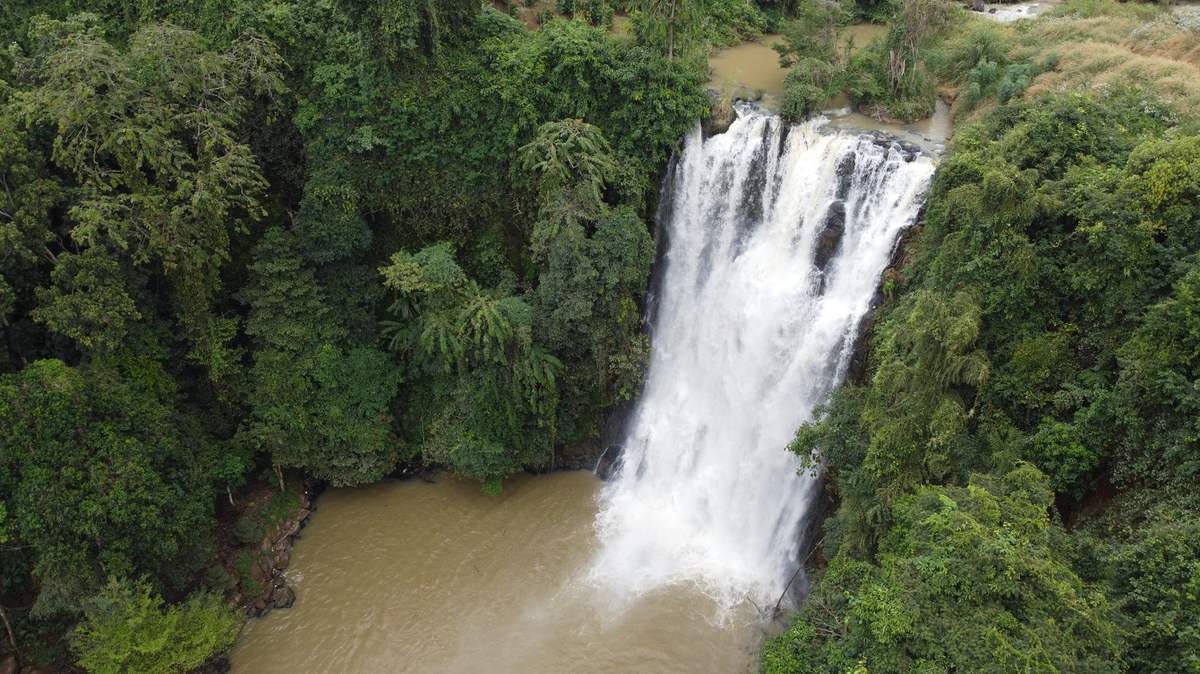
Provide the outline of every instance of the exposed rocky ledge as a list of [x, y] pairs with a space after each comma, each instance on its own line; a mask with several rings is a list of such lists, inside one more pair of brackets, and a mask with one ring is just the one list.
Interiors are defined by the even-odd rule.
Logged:
[[316, 490], [314, 484], [306, 483], [298, 495], [299, 505], [283, 521], [269, 528], [258, 546], [259, 553], [250, 566], [249, 575], [250, 582], [240, 584], [231, 600], [236, 605], [242, 608], [249, 617], [260, 617], [272, 610], [292, 607], [297, 595], [288, 583], [284, 573], [290, 564], [294, 541], [308, 522], [315, 507], [314, 499]]

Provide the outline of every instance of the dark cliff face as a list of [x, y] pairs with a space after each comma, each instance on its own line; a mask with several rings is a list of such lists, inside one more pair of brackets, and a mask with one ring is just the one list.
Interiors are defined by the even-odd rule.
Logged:
[[914, 225], [903, 231], [894, 246], [887, 266], [881, 276], [880, 283], [872, 297], [870, 308], [859, 324], [846, 377], [846, 382], [855, 385], [863, 385], [867, 383], [869, 358], [872, 347], [873, 331], [880, 310], [886, 299], [883, 284], [885, 280], [899, 275], [909, 257], [910, 246], [914, 245], [924, 219], [924, 209], [923, 205]]
[[829, 261], [838, 253], [845, 230], [846, 212], [844, 201], [838, 200], [831, 204], [824, 218], [816, 241], [814, 259], [814, 266], [824, 273]]

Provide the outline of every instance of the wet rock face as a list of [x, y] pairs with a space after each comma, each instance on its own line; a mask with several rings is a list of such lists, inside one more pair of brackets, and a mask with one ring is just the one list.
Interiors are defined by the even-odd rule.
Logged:
[[883, 132], [875, 131], [870, 134], [872, 142], [876, 145], [886, 150], [892, 150], [900, 152], [905, 162], [911, 162], [915, 160], [917, 156], [921, 154], [921, 148], [915, 144], [905, 140], [897, 138]]
[[735, 112], [731, 100], [727, 98], [719, 91], [715, 89], [708, 89], [706, 93], [710, 100], [710, 115], [702, 120], [702, 133], [705, 138], [722, 133], [727, 130], [736, 118]]
[[311, 514], [316, 508], [313, 490], [307, 486], [300, 496], [299, 507], [283, 521], [266, 533], [260, 544], [257, 557], [248, 572], [258, 588], [253, 595], [238, 595], [235, 600], [249, 617], [260, 617], [276, 608], [290, 608], [296, 599], [295, 591], [288, 585], [284, 571], [290, 566], [293, 544], [309, 521]]
[[611, 445], [606, 447], [596, 463], [594, 471], [597, 476], [602, 480], [607, 481], [614, 475], [620, 464], [620, 460], [623, 448], [618, 445]]
[[824, 272], [829, 261], [836, 253], [839, 248], [845, 229], [846, 212], [844, 202], [839, 200], [832, 204], [827, 212], [816, 241], [814, 259], [814, 267]]
[[231, 663], [227, 655], [218, 655], [210, 659], [210, 660], [191, 672], [190, 674], [226, 674], [231, 671]]
[[835, 173], [838, 177], [838, 185], [836, 191], [836, 199], [843, 200], [848, 196], [852, 183], [852, 178], [856, 163], [856, 155], [853, 153], [848, 153], [839, 160]]
[[272, 596], [272, 607], [276, 609], [284, 609], [289, 608], [294, 604], [296, 597], [294, 590], [289, 585], [282, 585], [276, 588]]

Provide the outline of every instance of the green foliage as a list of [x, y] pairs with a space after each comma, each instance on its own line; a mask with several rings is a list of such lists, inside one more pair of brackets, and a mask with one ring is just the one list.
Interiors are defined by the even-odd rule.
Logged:
[[611, 180], [618, 170], [611, 148], [599, 129], [578, 119], [545, 123], [539, 128], [534, 140], [520, 149], [520, 165], [524, 172], [533, 177], [540, 202], [540, 216], [531, 236], [531, 248], [535, 260], [544, 258], [548, 247], [564, 227], [577, 226], [581, 221], [597, 219], [604, 207], [603, 192], [606, 180]]
[[236, 541], [244, 545], [256, 546], [261, 543], [266, 535], [277, 527], [299, 508], [299, 500], [295, 492], [288, 490], [274, 493], [264, 506], [257, 510], [244, 513], [235, 520], [232, 532]]
[[798, 4], [794, 17], [781, 24], [780, 31], [783, 41], [773, 47], [780, 55], [780, 63], [785, 67], [791, 67], [806, 59], [828, 62], [836, 60], [837, 56], [838, 31], [847, 24], [850, 18], [850, 13], [844, 4], [835, 0], [816, 0]]
[[99, 249], [90, 249], [82, 255], [66, 254], [60, 256], [51, 274], [52, 287], [38, 290], [39, 306], [30, 313], [32, 317], [58, 333], [72, 338], [85, 350], [97, 349], [111, 351], [121, 344], [128, 330], [127, 324], [139, 320], [140, 314], [134, 302], [126, 292], [124, 278], [119, 264]]
[[922, 487], [896, 502], [894, 523], [879, 550], [877, 566], [838, 556], [824, 573], [818, 588], [801, 609], [800, 620], [786, 633], [769, 641], [763, 652], [764, 672], [843, 672], [862, 662], [870, 672], [902, 672], [1121, 671], [1118, 630], [1103, 594], [1085, 586], [1055, 548], [1060, 533], [1046, 515], [1052, 497], [1046, 480], [1037, 470], [1025, 464], [998, 478], [975, 476], [966, 487]]
[[[417, 458], [473, 476], [494, 491], [515, 470], [553, 465], [556, 443], [594, 438], [607, 407], [636, 395], [649, 347], [640, 319], [653, 248], [645, 221], [666, 158], [708, 106], [699, 56], [707, 43], [758, 35], [766, 20], [748, 0], [689, 5], [688, 12], [648, 16], [640, 41], [607, 35], [614, 6], [602, 0], [577, 3], [585, 21], [550, 21], [538, 32], [493, 9], [461, 0], [423, 2], [186, 0], [88, 3], [36, 0], [1, 6], [0, 103], [0, 491], [14, 554], [4, 553], [0, 576], [4, 595], [37, 600], [16, 629], [32, 634], [64, 629], [106, 578], [146, 578], [153, 591], [175, 599], [200, 583], [224, 591], [232, 581], [212, 556], [212, 512], [217, 491], [237, 487], [267, 461], [337, 485], [380, 479], [400, 460]], [[415, 285], [374, 273], [400, 249], [422, 268]], [[387, 336], [394, 353], [377, 347], [389, 291], [396, 305]], [[268, 523], [245, 520], [236, 533], [250, 540]]]
[[711, 46], [730, 46], [743, 41], [757, 39], [767, 30], [767, 18], [756, 3], [745, 0], [708, 0], [703, 6], [704, 16], [703, 23], [704, 39]]
[[1131, 671], [1167, 674], [1193, 672], [1200, 663], [1200, 551], [1197, 515], [1200, 505], [1194, 493], [1174, 493], [1151, 490], [1122, 497], [1104, 514], [1077, 534], [1077, 565], [1109, 590], [1126, 631], [1127, 652], [1125, 658]]
[[535, 344], [531, 329], [532, 313], [526, 302], [499, 289], [487, 292], [465, 275], [447, 244], [439, 244], [413, 254], [402, 252], [393, 254], [390, 265], [381, 269], [385, 285], [397, 294], [391, 312], [400, 320], [384, 325], [392, 347], [410, 366], [427, 375], [417, 388], [408, 416], [413, 419], [418, 448], [427, 460], [445, 464], [484, 483], [499, 480], [527, 465], [547, 464], [556, 434], [558, 360]]
[[444, 44], [459, 39], [463, 31], [480, 12], [480, 4], [469, 0], [436, 0], [428, 2], [415, 0], [401, 0], [397, 2], [378, 2], [374, 0], [339, 0], [339, 3], [361, 28], [362, 34], [369, 37], [369, 42], [386, 61], [408, 60], [422, 55], [435, 56]]
[[789, 120], [802, 120], [824, 103], [835, 97], [844, 87], [844, 71], [835, 64], [812, 57], [806, 57], [799, 60], [788, 73], [785, 79], [783, 96], [779, 112]]
[[398, 387], [399, 374], [381, 351], [371, 346], [345, 346], [346, 330], [331, 320], [331, 313], [311, 270], [304, 267], [295, 238], [280, 229], [269, 229], [256, 249], [251, 278], [241, 297], [251, 308], [245, 331], [255, 340], [254, 364], [250, 374], [250, 414], [242, 432], [244, 441], [271, 455], [275, 464], [302, 468], [338, 486], [379, 480], [395, 463], [397, 454], [388, 423], [387, 408]]
[[954, 23], [956, 8], [946, 0], [913, 0], [901, 3], [884, 39], [876, 41], [850, 59], [848, 67], [852, 98], [860, 103], [876, 106], [881, 112], [898, 119], [911, 120], [929, 116], [934, 108], [935, 79], [931, 67], [926, 61], [928, 54], [937, 52], [932, 47], [944, 38], [948, 30]]
[[927, 56], [927, 60], [935, 61], [934, 70], [941, 79], [950, 81], [962, 86], [960, 98], [956, 103], [959, 114], [972, 110], [990, 100], [1004, 103], [1023, 94], [1036, 76], [1054, 69], [1057, 58], [1051, 53], [1034, 63], [1033, 55], [1015, 50], [1012, 38], [990, 22], [977, 22], [951, 34], [934, 54]]
[[69, 210], [72, 238], [83, 246], [104, 246], [128, 253], [132, 264], [151, 265], [171, 282], [181, 323], [193, 345], [192, 357], [211, 368], [214, 380], [226, 374], [214, 366], [224, 359], [225, 345], [209, 341], [212, 297], [220, 285], [219, 268], [229, 257], [230, 234], [261, 213], [259, 197], [266, 185], [251, 150], [238, 136], [237, 127], [255, 97], [277, 95], [284, 87], [277, 73], [282, 65], [271, 44], [248, 37], [224, 52], [209, 51], [200, 35], [166, 25], [145, 26], [132, 36], [124, 52], [105, 40], [96, 16], [83, 14], [61, 22], [42, 18], [31, 21], [30, 40], [37, 47], [16, 61], [15, 71], [29, 88], [15, 97], [24, 116], [32, 123], [46, 125], [53, 135], [51, 158], [55, 164], [79, 183], [80, 197]]
[[1195, 384], [1200, 378], [1200, 270], [1193, 268], [1178, 283], [1170, 297], [1149, 308], [1142, 324], [1118, 352], [1121, 371], [1113, 392], [1101, 405], [1099, 424], [1114, 423], [1120, 440], [1110, 444], [1122, 464], [1117, 475], [1128, 480], [1152, 478], [1159, 482], [1177, 481], [1184, 483], [1200, 476], [1200, 406], [1200, 393]]
[[635, 29], [639, 41], [646, 43], [665, 55], [668, 60], [675, 60], [677, 52], [684, 54], [702, 47], [703, 5], [697, 0], [641, 0], [637, 6]]
[[190, 423], [179, 418], [172, 409], [174, 385], [154, 362], [134, 361], [115, 367], [72, 368], [59, 361], [37, 361], [18, 373], [0, 376], [0, 428], [4, 428], [0, 451], [0, 492], [11, 497], [13, 534], [32, 549], [39, 590], [35, 610], [39, 615], [78, 610], [81, 600], [97, 588], [102, 575], [155, 574], [168, 565], [184, 563], [190, 542], [212, 526], [213, 471], [216, 457]]
[[72, 647], [79, 656], [78, 665], [95, 674], [116, 674], [135, 671], [150, 674], [170, 674], [194, 669], [232, 645], [240, 626], [232, 611], [216, 595], [196, 594], [180, 605], [163, 608], [162, 601], [146, 582], [134, 582], [111, 579], [98, 594], [87, 601], [84, 608], [84, 619], [73, 633]]
[[[767, 671], [844, 671], [862, 665], [870, 671], [1187, 671], [1196, 660], [1193, 580], [1199, 555], [1189, 539], [1196, 504], [1175, 496], [1196, 478], [1196, 343], [1198, 219], [1197, 142], [1161, 104], [1140, 91], [1115, 89], [1104, 95], [1061, 94], [1005, 104], [956, 134], [954, 148], [938, 168], [911, 266], [896, 272], [895, 296], [874, 328], [869, 381], [834, 394], [816, 422], [801, 429], [791, 449], [828, 466], [842, 504], [827, 524], [824, 548], [831, 562], [792, 629], [763, 652]], [[1112, 512], [1070, 533], [1048, 522], [1056, 503], [1066, 517], [1102, 506], [1111, 482], [1126, 492]], [[976, 73], [995, 51], [985, 41], [953, 67]]]
[[581, 5], [581, 10], [590, 25], [607, 29], [612, 25], [614, 13], [613, 7], [604, 0], [585, 0]]
[[262, 584], [254, 578], [252, 570], [259, 562], [262, 553], [256, 548], [241, 550], [236, 558], [234, 564], [237, 575], [237, 583], [248, 596], [261, 596], [263, 589]]

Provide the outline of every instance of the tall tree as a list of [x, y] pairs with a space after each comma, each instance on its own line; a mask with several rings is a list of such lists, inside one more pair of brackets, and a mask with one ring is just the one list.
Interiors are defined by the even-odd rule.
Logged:
[[428, 460], [449, 464], [462, 473], [479, 479], [490, 488], [498, 488], [501, 479], [523, 467], [548, 464], [556, 436], [559, 360], [533, 342], [532, 313], [527, 303], [502, 289], [485, 290], [468, 277], [454, 259], [450, 245], [443, 243], [412, 253], [402, 251], [393, 255], [389, 265], [380, 269], [385, 285], [396, 294], [391, 311], [398, 320], [385, 324], [391, 345], [413, 372], [422, 374], [407, 411], [419, 435], [418, 448]]
[[150, 25], [135, 32], [124, 50], [106, 41], [96, 16], [84, 14], [62, 21], [39, 18], [31, 21], [30, 34], [33, 51], [17, 60], [15, 70], [28, 89], [17, 94], [17, 101], [31, 124], [46, 124], [53, 135], [51, 160], [79, 184], [80, 196], [68, 212], [73, 224], [69, 235], [78, 247], [102, 246], [125, 253], [134, 264], [151, 265], [172, 284], [178, 316], [194, 360], [208, 367], [214, 380], [223, 377], [233, 360], [223, 353], [232, 334], [228, 321], [211, 314], [211, 302], [220, 285], [219, 268], [229, 258], [230, 234], [263, 213], [259, 201], [266, 182], [249, 147], [240, 137], [239, 126], [253, 100], [282, 92], [281, 62], [271, 44], [248, 36], [223, 52], [209, 50], [200, 35], [168, 25]]
[[270, 455], [274, 465], [299, 467], [336, 485], [356, 484], [381, 479], [393, 466], [399, 453], [390, 431], [389, 405], [399, 385], [399, 374], [383, 353], [373, 346], [346, 346], [347, 329], [337, 324], [311, 269], [305, 266], [293, 233], [271, 227], [256, 247], [250, 282], [240, 295], [251, 309], [245, 330], [254, 342], [254, 359], [247, 396], [250, 414], [242, 430], [243, 441]]
[[154, 362], [132, 358], [107, 366], [72, 368], [56, 360], [37, 361], [18, 373], [0, 376], [0, 493], [10, 496], [13, 509], [12, 533], [32, 550], [38, 592], [34, 610], [39, 615], [78, 611], [82, 600], [96, 590], [106, 575], [150, 575], [161, 580], [174, 568], [185, 575], [192, 568], [194, 544], [212, 524], [213, 476], [218, 456], [201, 431], [175, 413], [173, 384]]

